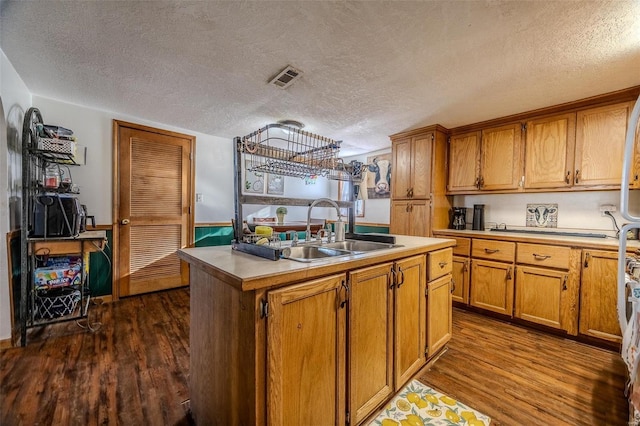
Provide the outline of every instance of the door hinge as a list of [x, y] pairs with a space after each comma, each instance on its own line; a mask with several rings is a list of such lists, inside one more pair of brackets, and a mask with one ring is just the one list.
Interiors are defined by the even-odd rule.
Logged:
[[428, 354], [428, 346], [429, 345], [425, 346], [425, 351], [424, 353], [426, 357]]
[[522, 123], [521, 125], [521, 129], [523, 132], [527, 132], [526, 131], [527, 128], [526, 123]]
[[431, 135], [431, 141], [433, 142], [435, 139], [435, 137], [433, 133]]
[[350, 424], [350, 413], [348, 412], [346, 412], [346, 424]]
[[448, 137], [447, 139], [447, 143], [450, 144], [451, 142], [451, 137]]
[[260, 302], [260, 318], [264, 318], [268, 317], [269, 313], [268, 307], [269, 305], [268, 301], [267, 301], [263, 299]]
[[425, 288], [425, 296], [428, 296], [429, 291], [429, 287], [427, 285]]

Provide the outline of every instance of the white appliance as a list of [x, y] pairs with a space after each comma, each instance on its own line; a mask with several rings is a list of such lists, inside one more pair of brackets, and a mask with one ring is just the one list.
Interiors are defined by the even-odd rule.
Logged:
[[[640, 112], [640, 96], [632, 111], [627, 130], [625, 145], [624, 160], [622, 175], [620, 208], [621, 214], [628, 223], [621, 228], [619, 234], [617, 311], [623, 338], [621, 355], [627, 365], [629, 372], [629, 377], [626, 390], [630, 405], [630, 424], [640, 424], [640, 380], [638, 380], [638, 367], [640, 360], [640, 256], [627, 256], [627, 237], [629, 232], [640, 228], [640, 217], [630, 211], [629, 199], [630, 193], [629, 187], [631, 168], [634, 158], [634, 146]], [[639, 206], [634, 206], [637, 210]]]

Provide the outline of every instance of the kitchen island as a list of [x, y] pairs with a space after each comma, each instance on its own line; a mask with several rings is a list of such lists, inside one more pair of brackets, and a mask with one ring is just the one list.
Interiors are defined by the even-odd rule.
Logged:
[[452, 239], [397, 236], [398, 247], [307, 263], [286, 260], [272, 261], [232, 250], [230, 246], [180, 249], [179, 256], [190, 264], [191, 289], [190, 320], [190, 387], [191, 409], [194, 420], [200, 425], [329, 424], [359, 424], [386, 402], [437, 353], [442, 349], [451, 336], [451, 291]]

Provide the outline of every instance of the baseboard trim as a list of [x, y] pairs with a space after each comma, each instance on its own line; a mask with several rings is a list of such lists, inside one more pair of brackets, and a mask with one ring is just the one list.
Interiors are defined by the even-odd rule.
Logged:
[[7, 338], [9, 339], [4, 339], [0, 340], [0, 350], [5, 350], [13, 347], [12, 340], [11, 338]]

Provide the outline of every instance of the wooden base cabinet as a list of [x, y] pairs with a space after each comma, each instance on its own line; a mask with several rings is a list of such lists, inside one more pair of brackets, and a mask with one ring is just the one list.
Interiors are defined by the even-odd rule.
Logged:
[[580, 249], [570, 247], [517, 242], [517, 268], [515, 286], [515, 317], [528, 321], [565, 331], [571, 335], [578, 335], [578, 305], [580, 281]]
[[379, 265], [349, 273], [350, 292], [349, 309], [349, 330], [348, 345], [349, 349], [348, 374], [349, 399], [348, 407], [352, 422], [356, 424], [365, 418], [394, 393], [393, 360], [393, 340], [394, 336], [393, 323], [393, 293], [392, 262]]
[[515, 317], [558, 329], [565, 329], [567, 320], [563, 317], [566, 310], [565, 306], [570, 302], [568, 287], [569, 276], [568, 272], [523, 266], [517, 266], [515, 294]]
[[420, 255], [401, 260], [394, 263], [387, 263], [359, 270], [349, 273], [350, 295], [349, 299], [348, 378], [349, 399], [348, 406], [352, 424], [356, 424], [365, 419], [397, 390], [401, 388], [426, 362], [425, 346], [427, 317], [425, 292], [426, 274], [426, 256]]
[[451, 283], [452, 279], [450, 274], [449, 274], [427, 283], [427, 306], [428, 318], [436, 318], [438, 321], [427, 321], [427, 357], [433, 356], [445, 346], [451, 338], [452, 334], [452, 302]]
[[[427, 297], [427, 255], [420, 254], [273, 289], [242, 290], [196, 265], [191, 267], [190, 342], [190, 388], [192, 413], [197, 424], [210, 425], [358, 424], [382, 406], [427, 363], [427, 334], [429, 338], [429, 356], [449, 341], [451, 329], [450, 273], [444, 266], [446, 276], [430, 281]], [[451, 248], [436, 256], [442, 264], [450, 264]]]
[[617, 313], [617, 252], [593, 250], [583, 250], [582, 257], [582, 279], [580, 293], [580, 308], [579, 331], [582, 334], [618, 343], [622, 342]]
[[472, 259], [471, 289], [470, 294], [470, 304], [473, 306], [509, 316], [512, 316], [513, 310], [514, 280], [514, 268], [512, 264], [484, 260]]
[[469, 301], [470, 267], [470, 261], [468, 257], [457, 256], [453, 256], [452, 279], [452, 301], [453, 301], [467, 305]]
[[346, 288], [346, 274], [341, 274], [268, 292], [269, 310], [267, 337], [268, 370], [267, 381], [267, 412], [268, 424], [307, 424], [311, 422], [322, 424], [344, 424], [346, 412], [345, 395], [345, 361], [346, 311], [345, 306], [346, 296], [342, 290]]
[[425, 353], [426, 341], [425, 325], [427, 321], [426, 310], [426, 261], [425, 256], [415, 256], [396, 262], [396, 280], [394, 298], [395, 331], [394, 336], [394, 383], [397, 391], [427, 362]]

